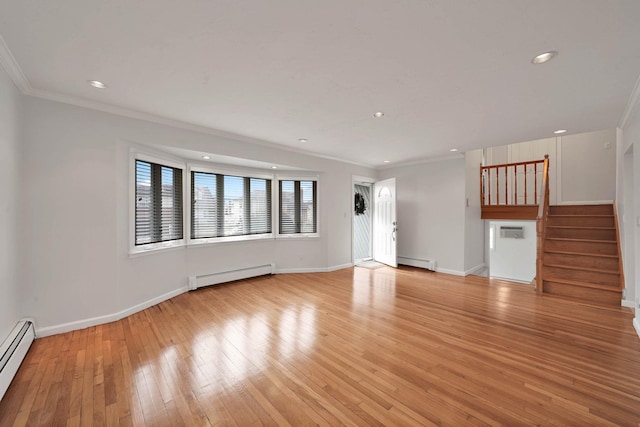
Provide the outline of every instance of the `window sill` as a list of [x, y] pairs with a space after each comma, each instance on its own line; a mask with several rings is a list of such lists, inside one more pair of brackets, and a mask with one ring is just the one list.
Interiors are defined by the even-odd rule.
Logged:
[[175, 241], [137, 246], [130, 249], [129, 254], [130, 258], [159, 253], [164, 252], [180, 250], [186, 246], [184, 240], [178, 240], [180, 241]]
[[288, 240], [317, 240], [321, 239], [319, 233], [307, 234], [302, 234], [299, 233], [295, 234], [278, 234], [276, 237], [277, 240], [285, 241]]
[[267, 234], [253, 235], [232, 236], [213, 238], [193, 239], [189, 239], [187, 243], [187, 247], [200, 247], [212, 245], [233, 243], [237, 243], [255, 241], [260, 241], [273, 240], [275, 236], [271, 233]]

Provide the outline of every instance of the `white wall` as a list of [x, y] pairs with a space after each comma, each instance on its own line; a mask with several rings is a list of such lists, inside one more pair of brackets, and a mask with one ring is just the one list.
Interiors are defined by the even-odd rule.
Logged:
[[[373, 176], [375, 171], [363, 167], [176, 128], [35, 98], [25, 97], [25, 135], [22, 214], [23, 220], [22, 234], [29, 243], [20, 271], [28, 297], [24, 299], [25, 312], [37, 318], [38, 326], [48, 333], [82, 327], [92, 322], [85, 320], [98, 317], [93, 323], [112, 319], [112, 315], [163, 295], [178, 292], [187, 287], [187, 276], [273, 262], [280, 271], [319, 271], [349, 265], [351, 261], [351, 231], [352, 175]], [[317, 173], [319, 177], [319, 238], [303, 240], [272, 240], [229, 243], [185, 248], [129, 257], [130, 173], [130, 146], [148, 145], [161, 152], [163, 147], [180, 147], [192, 150], [292, 166]]]
[[600, 131], [564, 136], [560, 138], [561, 160], [561, 202], [566, 204], [585, 202], [612, 201], [616, 196], [616, 129], [609, 129]]
[[19, 193], [18, 188], [19, 182], [22, 96], [14, 85], [4, 69], [0, 66], [0, 184], [2, 189], [0, 196], [0, 343], [5, 339], [22, 314], [19, 305], [19, 296], [22, 283], [17, 272], [19, 253], [18, 227], [19, 205]]
[[487, 164], [499, 164], [543, 159], [544, 154], [549, 154], [550, 162], [550, 201], [551, 205], [560, 204], [568, 204], [610, 202], [616, 198], [616, 129], [603, 130], [518, 143], [497, 147], [491, 147], [487, 149]]
[[[631, 206], [625, 205], [620, 209], [623, 213], [623, 225], [625, 240], [623, 251], [625, 264], [633, 263], [634, 267], [632, 270], [625, 266], [625, 280], [627, 288], [634, 287], [635, 313], [634, 325], [640, 336], [640, 198], [638, 194], [640, 187], [640, 107], [637, 102], [622, 130], [622, 143], [624, 148], [618, 151], [618, 161], [623, 166], [618, 168], [618, 182], [623, 181], [622, 194], [618, 190], [618, 206], [625, 201], [632, 204]], [[625, 154], [631, 154], [633, 175], [629, 181], [624, 179], [625, 169]], [[631, 245], [635, 248], [632, 254], [624, 250]], [[633, 197], [629, 197], [628, 192], [632, 192]]]
[[[522, 162], [544, 159], [544, 155], [549, 155], [550, 204], [557, 204], [558, 196], [558, 184], [557, 171], [559, 167], [559, 159], [557, 155], [557, 141], [559, 138], [548, 138], [511, 144], [505, 146], [491, 147], [487, 149], [487, 165]], [[533, 194], [532, 183], [530, 180], [528, 184], [529, 198]], [[541, 180], [538, 183], [538, 195], [540, 192]]]
[[465, 161], [462, 156], [458, 159], [385, 169], [380, 172], [380, 179], [396, 177], [397, 192], [398, 245], [397, 256], [421, 260], [435, 260], [439, 271], [462, 274], [465, 270]]
[[465, 224], [465, 272], [476, 272], [484, 267], [485, 263], [484, 245], [484, 220], [481, 219], [480, 192], [478, 181], [482, 159], [482, 150], [476, 150], [465, 153], [465, 169], [466, 173], [465, 188], [466, 195]]
[[[535, 221], [490, 221], [490, 225], [493, 229], [494, 237], [494, 245], [490, 252], [490, 269], [489, 274], [494, 277], [530, 283], [535, 276], [536, 262], [536, 247], [537, 241]], [[500, 231], [500, 227], [524, 227], [524, 239], [519, 239], [502, 237]]]
[[625, 144], [626, 140], [621, 129], [617, 129], [617, 136], [618, 143], [617, 150], [617, 162], [616, 205], [618, 217], [619, 233], [621, 241], [620, 244], [622, 252], [624, 274], [625, 280], [625, 287], [623, 304], [630, 306], [634, 306], [636, 297], [635, 280], [635, 248], [634, 205], [635, 201], [634, 186], [634, 162], [633, 143]]

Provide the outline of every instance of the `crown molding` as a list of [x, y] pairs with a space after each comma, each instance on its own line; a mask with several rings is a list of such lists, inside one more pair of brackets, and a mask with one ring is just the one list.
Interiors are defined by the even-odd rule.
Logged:
[[121, 116], [155, 123], [171, 127], [210, 135], [235, 141], [242, 142], [313, 157], [374, 169], [373, 165], [353, 161], [300, 149], [259, 139], [219, 130], [182, 121], [129, 109], [105, 103], [33, 88], [2, 37], [0, 34], [0, 63], [20, 91], [25, 95], [99, 111]]
[[267, 147], [273, 149], [344, 163], [351, 164], [362, 167], [373, 169], [373, 165], [366, 164], [300, 149], [259, 139], [220, 130], [152, 114], [78, 97], [60, 94], [53, 92], [36, 89], [30, 87], [28, 91], [23, 91], [26, 95], [38, 98], [103, 112], [107, 113], [168, 126], [174, 128], [210, 135], [230, 140]]
[[464, 159], [464, 152], [456, 152], [458, 153], [440, 156], [423, 158], [419, 159], [402, 162], [395, 164], [391, 164], [379, 166], [375, 169], [379, 170], [383, 170], [395, 168], [400, 167], [404, 167], [425, 164], [443, 161], [453, 160], [460, 159]]
[[626, 126], [629, 119], [631, 115], [636, 109], [640, 103], [640, 75], [636, 81], [636, 82], [632, 91], [625, 109], [621, 118], [618, 125], [619, 128], [622, 129]]
[[28, 80], [22, 71], [16, 60], [1, 35], [0, 36], [0, 63], [6, 71], [18, 89], [24, 93], [28, 93], [32, 88]]

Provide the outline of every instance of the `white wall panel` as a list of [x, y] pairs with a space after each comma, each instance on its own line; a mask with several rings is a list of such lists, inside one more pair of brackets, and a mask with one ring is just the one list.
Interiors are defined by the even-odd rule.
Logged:
[[0, 195], [0, 343], [4, 340], [16, 324], [22, 314], [20, 309], [21, 291], [24, 284], [19, 276], [17, 267], [19, 261], [20, 243], [18, 235], [19, 209], [19, 181], [22, 114], [22, 97], [3, 68], [0, 65], [0, 184], [2, 189]]

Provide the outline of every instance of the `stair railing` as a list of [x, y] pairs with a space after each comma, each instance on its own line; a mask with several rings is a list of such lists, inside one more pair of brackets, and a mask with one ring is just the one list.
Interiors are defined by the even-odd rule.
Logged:
[[[484, 166], [480, 166], [480, 184], [481, 206], [502, 205], [536, 205], [544, 187], [541, 176], [544, 172], [544, 160]], [[544, 158], [548, 160], [548, 155]]]
[[549, 155], [546, 154], [543, 163], [544, 163], [542, 175], [542, 190], [541, 199], [538, 208], [538, 212], [536, 220], [537, 242], [536, 276], [536, 292], [542, 292], [543, 288], [543, 279], [542, 274], [543, 264], [544, 246], [549, 208]]

